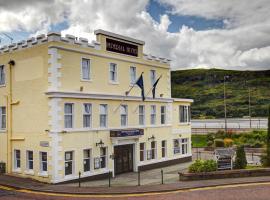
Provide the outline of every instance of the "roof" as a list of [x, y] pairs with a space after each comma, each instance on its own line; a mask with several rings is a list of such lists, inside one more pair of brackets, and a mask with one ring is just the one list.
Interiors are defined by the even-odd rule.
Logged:
[[144, 45], [145, 43], [144, 41], [140, 40], [125, 36], [114, 33], [100, 29], [96, 30], [93, 32], [97, 35], [100, 34], [116, 38], [124, 40], [130, 42], [135, 43], [140, 45]]
[[173, 98], [173, 101], [176, 102], [188, 102], [192, 103], [195, 101], [193, 99], [181, 98]]

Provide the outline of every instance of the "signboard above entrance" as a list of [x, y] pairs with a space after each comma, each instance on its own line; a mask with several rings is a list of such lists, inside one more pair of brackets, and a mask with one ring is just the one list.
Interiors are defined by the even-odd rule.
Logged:
[[138, 56], [138, 46], [136, 45], [131, 44], [112, 39], [106, 38], [106, 50], [114, 52], [128, 55], [133, 56]]
[[144, 135], [144, 130], [142, 129], [121, 129], [119, 130], [111, 130], [110, 133], [110, 137], [120, 137], [135, 136]]

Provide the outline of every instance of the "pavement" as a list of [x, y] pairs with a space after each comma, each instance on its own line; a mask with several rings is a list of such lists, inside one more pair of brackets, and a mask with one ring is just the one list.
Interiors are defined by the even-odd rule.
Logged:
[[0, 175], [0, 186], [26, 191], [32, 191], [46, 193], [68, 194], [95, 195], [102, 195], [109, 194], [107, 195], [120, 194], [137, 194], [158, 192], [160, 193], [164, 192], [177, 191], [181, 190], [212, 187], [238, 184], [259, 183], [270, 183], [270, 176], [260, 177], [231, 178], [225, 179], [208, 180], [194, 181], [179, 181], [175, 183], [152, 185], [130, 186], [114, 186], [110, 187], [106, 186], [94, 187], [77, 187], [65, 185], [57, 185], [47, 184], [35, 181], [27, 178], [23, 178], [6, 175]]

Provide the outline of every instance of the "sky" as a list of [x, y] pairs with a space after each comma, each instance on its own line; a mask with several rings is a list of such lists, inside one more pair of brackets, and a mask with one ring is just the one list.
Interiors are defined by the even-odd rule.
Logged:
[[216, 68], [236, 70], [261, 70], [270, 69], [270, 0], [160, 0], [22, 0], [0, 0], [0, 46], [9, 44], [10, 40], [4, 34], [10, 35], [15, 43], [33, 36], [52, 31], [61, 32], [63, 36], [69, 34], [95, 40], [94, 30], [101, 29], [136, 38], [146, 42], [144, 49], [144, 53], [171, 59], [171, 69], [176, 70], [198, 68]]

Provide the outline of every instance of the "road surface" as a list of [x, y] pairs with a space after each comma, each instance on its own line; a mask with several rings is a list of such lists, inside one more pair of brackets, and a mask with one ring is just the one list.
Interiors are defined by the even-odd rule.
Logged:
[[53, 194], [55, 193], [47, 194], [42, 193], [20, 190], [16, 190], [0, 186], [0, 199], [3, 200], [76, 200], [80, 199], [87, 200], [98, 200], [102, 199], [123, 200], [152, 200], [150, 199], [159, 200], [210, 200], [266, 200], [270, 199], [270, 183], [252, 183], [248, 184], [243, 184], [222, 186], [210, 187], [194, 189], [175, 191], [163, 193], [140, 194], [124, 195], [115, 195], [117, 196], [109, 195], [103, 195], [99, 196], [93, 195], [84, 196], [76, 195], [71, 195]]

